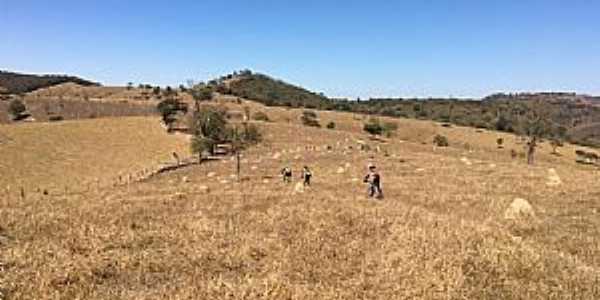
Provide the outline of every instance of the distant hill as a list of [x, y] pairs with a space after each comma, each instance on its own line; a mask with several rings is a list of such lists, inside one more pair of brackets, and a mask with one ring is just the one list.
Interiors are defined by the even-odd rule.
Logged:
[[239, 74], [224, 76], [220, 82], [221, 86], [220, 90], [227, 94], [229, 94], [255, 101], [266, 105], [275, 106], [304, 107], [311, 108], [317, 108], [330, 101], [326, 96], [308, 90], [262, 74], [251, 73], [250, 71], [243, 71]]
[[42, 88], [44, 88], [60, 84], [70, 82], [85, 86], [97, 85], [99, 84], [73, 76], [59, 75], [38, 75], [24, 74], [2, 71], [0, 71], [0, 90], [4, 89], [3, 93], [17, 94], [30, 92]]
[[247, 70], [225, 76], [210, 83], [220, 92], [256, 101], [271, 106], [302, 107], [312, 109], [344, 111], [392, 117], [422, 119], [473, 127], [509, 132], [526, 135], [536, 127], [543, 137], [568, 141], [591, 146], [600, 146], [600, 98], [572, 93], [538, 93], [494, 94], [482, 99], [462, 99], [440, 98], [414, 99], [392, 98], [363, 100], [331, 99], [322, 94], [315, 93], [308, 90], [262, 74], [255, 74]]

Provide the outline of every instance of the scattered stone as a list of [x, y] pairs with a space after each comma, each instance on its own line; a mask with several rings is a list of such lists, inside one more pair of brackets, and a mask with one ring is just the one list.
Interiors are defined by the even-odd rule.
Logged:
[[278, 152], [274, 154], [272, 158], [276, 160], [281, 158], [281, 154], [282, 153]]
[[423, 172], [426, 170], [423, 168], [419, 168], [414, 171], [418, 172]]
[[219, 182], [222, 184], [227, 184], [230, 182], [224, 179]]
[[521, 198], [516, 198], [511, 204], [505, 212], [504, 218], [508, 220], [514, 220], [525, 217], [534, 217], [535, 215], [533, 208], [530, 203], [526, 200]]
[[263, 182], [264, 184], [268, 184], [271, 182], [267, 179], [263, 179], [262, 183]]
[[468, 158], [464, 157], [463, 156], [460, 160], [467, 165], [470, 165], [468, 166], [472, 165], [472, 163]]
[[232, 173], [229, 177], [229, 178], [234, 179], [238, 178], [237, 177], [237, 175], [233, 174]]
[[210, 192], [210, 188], [208, 186], [202, 185], [204, 186], [200, 186], [199, 185], [198, 190], [203, 193], [208, 193]]
[[256, 166], [251, 166], [251, 170], [256, 170], [259, 168]]
[[189, 183], [190, 181], [188, 177], [187, 176], [183, 176], [185, 177], [182, 177], [182, 182], [185, 183]]
[[295, 156], [294, 157], [295, 160], [299, 160], [303, 157], [301, 155], [297, 155]]
[[207, 175], [207, 177], [211, 178], [212, 177], [216, 176], [216, 173], [214, 172], [209, 172]]
[[561, 179], [554, 168], [550, 168], [548, 171], [548, 180], [546, 183], [547, 186], [557, 186], [562, 184], [562, 180]]
[[339, 174], [341, 174], [345, 173], [345, 169], [343, 167], [339, 167], [337, 170], [338, 175]]
[[359, 179], [355, 177], [350, 180], [353, 182], [359, 182]]
[[347, 164], [346, 162], [344, 166], [347, 170], [348, 169], [351, 167], [351, 164], [347, 162]]
[[489, 164], [489, 167], [492, 168], [496, 168], [497, 166], [498, 165], [491, 163], [493, 164]]
[[304, 191], [304, 186], [303, 182], [297, 182], [294, 188], [294, 192], [297, 193], [303, 193]]

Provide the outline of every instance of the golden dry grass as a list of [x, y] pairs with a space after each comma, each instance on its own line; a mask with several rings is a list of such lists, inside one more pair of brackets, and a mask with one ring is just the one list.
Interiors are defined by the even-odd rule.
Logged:
[[[597, 170], [575, 165], [570, 145], [564, 148], [562, 157], [551, 156], [546, 144], [539, 150], [537, 166], [527, 167], [522, 159], [512, 160], [508, 151], [518, 147], [507, 134], [505, 149], [496, 149], [495, 138], [501, 134], [462, 128], [443, 128], [431, 122], [399, 120], [399, 134], [381, 147], [390, 154], [357, 151], [355, 140], [367, 138], [359, 131], [363, 120], [351, 114], [319, 112], [322, 125], [333, 119], [338, 125], [338, 130], [306, 128], [299, 125], [299, 111], [251, 106], [269, 114], [274, 123], [259, 123], [265, 133], [265, 143], [245, 153], [242, 162], [244, 180], [240, 183], [233, 181], [234, 161], [215, 162], [165, 174], [142, 183], [67, 196], [36, 194], [21, 201], [4, 199], [0, 205], [0, 290], [9, 299], [598, 299], [600, 241], [598, 208]], [[282, 165], [291, 164], [297, 178], [301, 165], [311, 165], [315, 176], [312, 189], [295, 194], [293, 184], [285, 185], [276, 176]], [[380, 201], [365, 199], [365, 188], [360, 182], [368, 161], [375, 161], [383, 176], [385, 199]], [[504, 211], [515, 198], [525, 198], [533, 206], [536, 216], [518, 220], [504, 220]], [[437, 132], [448, 136], [452, 147], [434, 149], [429, 142]], [[554, 168], [563, 183], [556, 186], [548, 185], [549, 168]]]
[[165, 161], [173, 160], [170, 153], [175, 151], [183, 155], [189, 155], [187, 140], [181, 136], [166, 134], [157, 117], [130, 117], [128, 118], [111, 118], [91, 120], [67, 121], [56, 123], [33, 123], [13, 125], [0, 125], [0, 184], [0, 190], [3, 195], [7, 187], [11, 187], [15, 194], [22, 186], [28, 192], [44, 189], [55, 192], [64, 190], [65, 185], [70, 189], [80, 189], [99, 180], [102, 185], [110, 185], [118, 175], [132, 174]]

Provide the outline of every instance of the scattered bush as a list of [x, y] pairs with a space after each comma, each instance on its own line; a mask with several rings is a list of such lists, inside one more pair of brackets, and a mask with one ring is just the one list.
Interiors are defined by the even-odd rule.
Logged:
[[305, 110], [301, 118], [303, 125], [313, 127], [321, 127], [320, 123], [318, 122], [316, 113], [314, 111], [306, 110]]
[[498, 148], [501, 149], [503, 148], [503, 138], [498, 138], [496, 141]]
[[26, 107], [24, 103], [20, 100], [18, 99], [14, 99], [16, 100], [13, 100], [9, 103], [8, 112], [12, 117], [13, 120], [20, 120], [24, 118], [25, 117]]
[[449, 143], [447, 137], [438, 134], [438, 135], [435, 136], [433, 140], [434, 145], [438, 146], [439, 147], [448, 147], [449, 145]]
[[204, 85], [200, 84], [202, 85], [195, 86], [190, 92], [195, 101], [208, 101], [213, 99], [213, 88], [208, 85]]
[[379, 120], [375, 118], [371, 118], [368, 123], [364, 124], [363, 129], [363, 130], [372, 135], [381, 135], [384, 131], [384, 127], [379, 121]]
[[257, 112], [253, 115], [253, 119], [257, 121], [260, 121], [269, 122], [270, 120], [267, 114], [263, 112], [259, 111], [260, 112]]
[[332, 121], [330, 122], [325, 126], [329, 129], [334, 129], [336, 128], [336, 124]]
[[174, 98], [167, 98], [166, 100], [162, 101], [158, 104], [157, 109], [161, 115], [163, 123], [170, 129], [171, 125], [176, 121], [176, 115], [180, 112], [186, 113], [188, 110], [187, 104], [184, 103]]

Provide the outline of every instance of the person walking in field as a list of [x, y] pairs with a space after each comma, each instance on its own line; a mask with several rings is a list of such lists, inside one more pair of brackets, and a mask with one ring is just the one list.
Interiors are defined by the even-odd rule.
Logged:
[[310, 186], [311, 182], [311, 181], [312, 174], [308, 166], [304, 166], [303, 170], [302, 171], [302, 177], [304, 186]]
[[284, 183], [290, 183], [292, 180], [292, 170], [290, 167], [286, 166], [281, 171], [281, 173], [283, 180]]
[[369, 171], [367, 175], [365, 177], [363, 181], [369, 184], [368, 192], [368, 196], [371, 198], [375, 198], [379, 199], [383, 198], [383, 193], [381, 187], [381, 177], [379, 173], [377, 171], [375, 165], [369, 165]]

